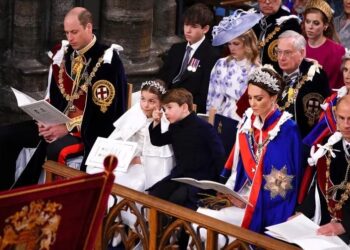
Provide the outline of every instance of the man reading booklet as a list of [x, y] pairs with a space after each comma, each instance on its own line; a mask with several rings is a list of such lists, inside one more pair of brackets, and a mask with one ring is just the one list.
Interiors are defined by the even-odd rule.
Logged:
[[314, 218], [314, 222], [322, 226], [318, 229], [318, 233], [326, 236], [337, 235], [349, 245], [350, 239], [350, 145], [350, 95], [346, 95], [338, 100], [335, 111], [336, 122], [338, 131], [325, 140], [323, 145], [317, 145], [317, 150], [311, 150], [310, 157], [308, 160], [309, 165], [316, 167], [316, 174], [315, 179], [307, 194], [305, 199], [297, 209], [298, 212], [302, 213], [309, 218]]
[[265, 233], [275, 238], [299, 245], [301, 247], [305, 250], [315, 250], [313, 249], [321, 250], [332, 249], [337, 250], [343, 250], [350, 249], [338, 236], [328, 236], [322, 235], [318, 233], [319, 226], [315, 223], [302, 214], [300, 214], [285, 222], [271, 226], [265, 228], [268, 230]]
[[11, 88], [14, 93], [16, 97], [18, 106], [35, 120], [40, 123], [50, 125], [54, 125], [71, 122], [70, 118], [53, 106], [46, 100], [41, 100], [37, 101], [29, 96], [18, 90], [14, 88]]
[[[52, 62], [49, 75], [47, 100], [53, 106], [70, 118], [69, 122], [64, 122], [57, 124], [47, 124], [33, 120], [6, 126], [0, 127], [0, 161], [2, 165], [2, 173], [0, 179], [0, 190], [37, 183], [41, 172], [41, 167], [45, 159], [57, 161], [65, 164], [68, 159], [77, 155], [84, 155], [83, 162], [84, 162], [97, 137], [106, 137], [113, 131], [113, 122], [122, 115], [126, 108], [126, 79], [123, 66], [118, 54], [114, 49], [115, 46], [108, 47], [99, 43], [93, 33], [92, 15], [87, 9], [80, 7], [75, 7], [66, 14], [63, 25], [67, 40], [63, 41], [52, 49], [49, 55]], [[21, 149], [30, 147], [36, 150], [23, 172], [14, 185], [14, 179], [16, 167], [16, 160]], [[82, 171], [86, 165], [82, 164]]]

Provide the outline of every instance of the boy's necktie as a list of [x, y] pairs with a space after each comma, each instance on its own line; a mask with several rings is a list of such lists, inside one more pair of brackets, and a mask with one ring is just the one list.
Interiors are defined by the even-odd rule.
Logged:
[[190, 55], [192, 48], [189, 46], [187, 46], [183, 61], [182, 60], [182, 64], [179, 72], [174, 78], [172, 82], [173, 83], [175, 83], [181, 79], [181, 77], [185, 70], [189, 62]]

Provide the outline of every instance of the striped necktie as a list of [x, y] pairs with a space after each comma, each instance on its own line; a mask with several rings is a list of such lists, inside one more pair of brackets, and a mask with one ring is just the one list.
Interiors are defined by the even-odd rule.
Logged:
[[172, 82], [172, 83], [176, 83], [176, 82], [180, 81], [181, 77], [183, 74], [189, 62], [190, 56], [190, 55], [192, 48], [189, 46], [187, 46], [183, 61], [182, 60], [182, 64], [179, 72], [174, 78]]
[[289, 87], [294, 85], [294, 84], [297, 80], [299, 76], [299, 72], [293, 72], [292, 74], [286, 75], [283, 76], [283, 79], [286, 85], [287, 88], [287, 86]]

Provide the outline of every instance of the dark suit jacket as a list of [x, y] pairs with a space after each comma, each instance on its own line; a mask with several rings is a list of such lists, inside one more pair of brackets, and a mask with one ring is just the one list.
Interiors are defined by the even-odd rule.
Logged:
[[198, 194], [201, 189], [184, 184], [171, 181], [171, 178], [182, 177], [188, 177], [200, 180], [207, 180], [218, 181], [220, 171], [224, 165], [225, 155], [223, 145], [214, 128], [207, 122], [198, 117], [195, 113], [192, 113], [180, 121], [170, 124], [168, 132], [161, 133], [160, 124], [154, 128], [152, 123], [149, 128], [151, 143], [156, 146], [171, 144], [175, 155], [176, 165], [168, 176], [154, 185], [149, 189], [150, 194], [192, 209], [197, 209]]
[[170, 174], [172, 178], [179, 177], [189, 177], [202, 180], [217, 180], [224, 163], [225, 158], [224, 147], [214, 128], [207, 122], [198, 117], [195, 113], [192, 113], [177, 123], [170, 124], [169, 131], [162, 133], [159, 125], [152, 129], [152, 123], [149, 128], [151, 143], [156, 146], [163, 146], [168, 144], [172, 144], [176, 162], [176, 166]]
[[[298, 19], [294, 18], [289, 19], [285, 21], [279, 25], [277, 24], [276, 20], [282, 17], [291, 15], [290, 13], [280, 7], [276, 14], [265, 17], [259, 21], [259, 23], [254, 26], [253, 29], [258, 39], [258, 42], [263, 41], [262, 36], [263, 34], [261, 26], [260, 26], [262, 22], [266, 21], [267, 27], [264, 40], [266, 43], [260, 51], [260, 58], [263, 64], [271, 64], [276, 70], [280, 70], [277, 59], [277, 55], [275, 51], [277, 46], [278, 36], [284, 32], [284, 31], [291, 30], [301, 33], [301, 27], [298, 21]], [[279, 31], [274, 29], [279, 26]], [[267, 37], [272, 36], [269, 38]]]
[[[316, 72], [312, 80], [313, 81], [305, 81], [304, 85], [300, 88], [297, 94], [296, 100], [294, 104], [289, 106], [286, 110], [293, 115], [293, 118], [296, 122], [300, 131], [302, 138], [304, 138], [311, 130], [318, 121], [321, 110], [320, 104], [322, 104], [325, 98], [329, 96], [330, 92], [327, 75], [325, 73], [320, 67], [318, 72]], [[307, 75], [308, 70], [314, 63], [304, 60], [303, 60], [299, 67], [300, 75], [299, 82], [303, 76]], [[278, 103], [280, 106], [284, 106], [286, 103], [288, 98], [287, 94], [285, 97], [280, 99]], [[293, 84], [293, 89], [297, 85], [298, 81]]]
[[187, 42], [175, 44], [171, 47], [164, 61], [164, 64], [159, 73], [158, 77], [166, 83], [168, 88], [178, 88], [183, 87], [193, 94], [194, 103], [197, 105], [197, 112], [204, 113], [206, 112], [206, 102], [211, 71], [216, 62], [220, 57], [219, 50], [213, 47], [208, 40], [205, 39], [195, 52], [192, 58], [199, 59], [199, 65], [195, 72], [189, 71], [186, 69], [180, 81], [179, 81], [172, 85], [172, 81], [179, 72], [186, 49]]

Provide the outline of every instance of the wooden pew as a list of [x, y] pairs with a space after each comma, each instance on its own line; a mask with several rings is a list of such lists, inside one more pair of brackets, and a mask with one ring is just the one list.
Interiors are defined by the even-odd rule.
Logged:
[[[125, 249], [133, 249], [136, 242], [141, 241], [144, 249], [177, 249], [177, 243], [174, 236], [178, 232], [179, 228], [185, 229], [192, 238], [190, 245], [191, 249], [217, 249], [217, 238], [219, 234], [235, 237], [237, 240], [225, 246], [224, 249], [249, 249], [250, 244], [257, 246], [260, 249], [280, 250], [281, 249], [288, 250], [301, 249], [295, 246], [285, 243], [228, 223], [207, 216], [169, 202], [160, 199], [128, 188], [114, 183], [112, 190], [112, 194], [120, 196], [124, 198], [123, 200], [111, 208], [105, 218], [95, 249], [107, 249], [108, 243], [112, 239], [116, 232], [120, 234], [125, 247]], [[64, 178], [69, 178], [87, 174], [52, 161], [47, 161], [44, 165], [47, 181], [52, 181], [54, 176], [60, 176]], [[135, 225], [136, 230], [127, 230], [120, 219], [121, 212], [130, 209], [137, 218]], [[205, 248], [200, 240], [198, 233], [194, 231], [191, 224], [195, 223], [207, 229], [207, 243]], [[161, 228], [158, 218], [160, 213], [165, 214], [173, 218], [170, 224], [165, 228]], [[136, 207], [136, 203], [143, 205], [141, 211]]]

